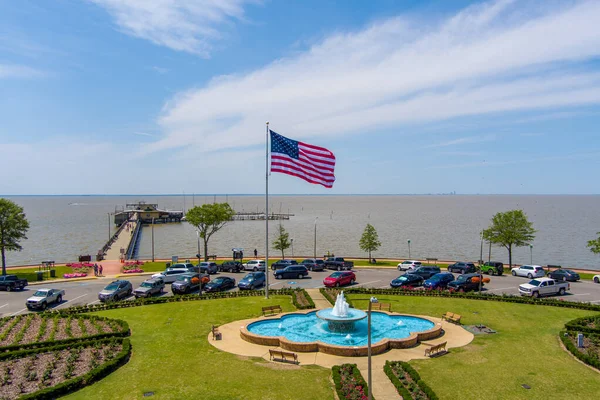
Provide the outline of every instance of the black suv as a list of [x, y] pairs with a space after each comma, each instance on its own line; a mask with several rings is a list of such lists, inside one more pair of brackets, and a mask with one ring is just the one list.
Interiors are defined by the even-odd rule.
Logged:
[[[448, 290], [453, 291], [457, 291], [464, 292], [474, 290], [479, 290], [480, 284], [480, 280], [483, 279], [482, 274], [471, 273], [467, 274], [459, 275], [454, 281], [450, 282], [447, 286]], [[484, 286], [483, 281], [480, 286], [482, 287]], [[474, 279], [478, 277], [480, 279]]]
[[422, 266], [409, 273], [411, 274], [420, 276], [424, 279], [428, 279], [434, 275], [441, 272], [439, 267], [437, 266]]
[[324, 261], [320, 259], [306, 259], [301, 262], [301, 265], [304, 265], [310, 271], [323, 271], [324, 269]]
[[504, 266], [502, 262], [485, 262], [481, 268], [481, 273], [486, 273], [492, 275], [502, 275], [504, 271]]
[[219, 265], [219, 271], [224, 272], [239, 272], [244, 269], [240, 261], [226, 261]]
[[448, 266], [448, 271], [451, 272], [458, 273], [462, 274], [473, 273], [477, 272], [477, 269], [474, 263], [461, 262], [457, 262]]
[[308, 276], [308, 271], [306, 267], [297, 265], [295, 266], [289, 266], [283, 269], [277, 270], [274, 273], [276, 279], [289, 278], [298, 278], [296, 279], [302, 278]]
[[283, 259], [275, 262], [271, 265], [271, 269], [274, 270], [283, 269], [286, 267], [294, 265], [298, 265], [297, 261], [295, 260], [287, 259]]

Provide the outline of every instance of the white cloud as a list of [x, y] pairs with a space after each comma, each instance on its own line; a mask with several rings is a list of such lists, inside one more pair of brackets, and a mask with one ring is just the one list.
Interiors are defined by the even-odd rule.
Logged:
[[540, 8], [538, 3], [498, 1], [471, 7], [447, 18], [429, 24], [403, 17], [379, 21], [372, 26], [356, 33], [336, 33], [293, 57], [277, 60], [262, 68], [245, 74], [217, 77], [207, 86], [178, 94], [167, 104], [159, 121], [165, 133], [163, 138], [146, 146], [143, 152], [193, 145], [201, 152], [264, 143], [264, 122], [270, 120], [272, 129], [299, 139], [311, 139], [317, 136], [370, 132], [407, 123], [422, 122], [489, 113], [568, 107], [600, 103], [600, 74], [590, 72], [585, 67], [585, 61], [600, 55], [600, 4], [595, 1], [561, 3], [559, 8]]
[[496, 135], [490, 134], [489, 135], [485, 135], [465, 137], [455, 139], [436, 143], [429, 145], [423, 147], [425, 148], [432, 148], [453, 146], [457, 145], [479, 143], [492, 141], [496, 139]]
[[165, 46], [174, 50], [192, 53], [207, 57], [210, 53], [212, 42], [222, 37], [219, 28], [232, 21], [244, 19], [244, 4], [258, 2], [254, 0], [88, 0], [103, 7], [112, 15], [120, 29], [127, 34], [150, 41], [161, 46]]
[[34, 78], [41, 77], [45, 75], [43, 72], [31, 67], [20, 65], [0, 64], [0, 79], [13, 78]]

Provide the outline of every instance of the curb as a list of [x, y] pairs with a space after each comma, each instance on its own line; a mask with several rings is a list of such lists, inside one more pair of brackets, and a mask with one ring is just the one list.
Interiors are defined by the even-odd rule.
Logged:
[[123, 273], [115, 275], [114, 277], [117, 278], [125, 277], [130, 276], [143, 276], [152, 275], [156, 273], [159, 273], [160, 271], [156, 272], [151, 272], [135, 273], [125, 274]]
[[45, 285], [51, 283], [60, 283], [76, 281], [80, 281], [95, 280], [99, 278], [97, 277], [84, 277], [80, 278], [58, 279], [52, 279], [41, 281], [36, 281], [28, 282], [28, 286], [35, 285]]

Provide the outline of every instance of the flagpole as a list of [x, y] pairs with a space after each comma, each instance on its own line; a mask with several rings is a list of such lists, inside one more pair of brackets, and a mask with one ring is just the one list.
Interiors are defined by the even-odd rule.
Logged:
[[268, 222], [268, 200], [269, 188], [268, 184], [269, 170], [269, 122], [266, 122], [266, 184], [265, 207], [265, 248], [266, 246], [265, 255], [266, 260], [265, 265], [265, 293], [267, 300], [269, 297], [269, 267], [268, 263], [269, 259], [269, 249]]

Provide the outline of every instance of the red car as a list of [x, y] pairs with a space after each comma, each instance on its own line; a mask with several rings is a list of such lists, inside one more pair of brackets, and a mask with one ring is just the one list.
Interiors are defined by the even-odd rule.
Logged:
[[327, 287], [337, 287], [351, 284], [355, 283], [356, 279], [355, 274], [351, 271], [339, 271], [333, 273], [324, 279], [323, 284]]

